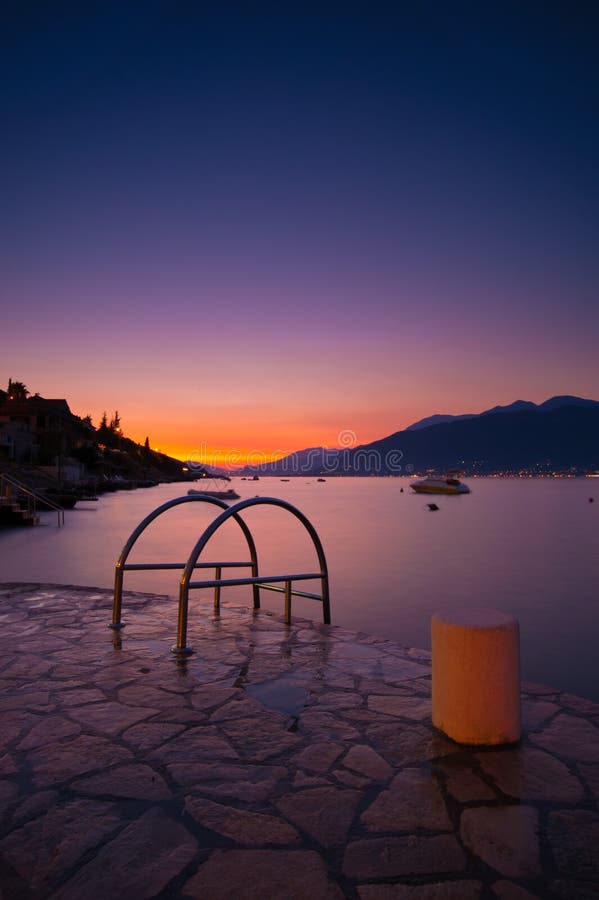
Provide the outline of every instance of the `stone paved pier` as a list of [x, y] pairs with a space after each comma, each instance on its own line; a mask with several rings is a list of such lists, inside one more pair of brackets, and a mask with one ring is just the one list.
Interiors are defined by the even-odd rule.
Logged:
[[472, 898], [584, 900], [599, 897], [599, 705], [541, 685], [523, 684], [524, 738], [519, 748], [488, 751], [462, 749], [434, 731], [430, 719], [430, 662], [428, 654], [381, 638], [297, 620], [288, 628], [281, 617], [223, 604], [220, 618], [213, 617], [211, 600], [192, 597], [189, 636], [197, 653], [181, 663], [168, 652], [176, 633], [176, 601], [151, 594], [125, 594], [122, 632], [109, 630], [111, 595], [109, 591], [76, 587], [0, 584], [0, 879], [2, 900], [100, 900], [174, 898], [245, 900], [348, 898], [371, 900], [465, 900]]

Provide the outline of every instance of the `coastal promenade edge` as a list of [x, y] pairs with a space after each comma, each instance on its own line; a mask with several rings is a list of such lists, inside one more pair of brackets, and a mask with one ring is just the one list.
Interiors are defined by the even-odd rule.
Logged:
[[124, 630], [109, 630], [112, 591], [90, 587], [13, 583], [0, 584], [0, 893], [2, 900], [98, 900], [106, 898], [242, 898], [354, 898], [358, 900], [599, 899], [599, 704], [544, 685], [522, 683], [523, 739], [517, 747], [502, 749], [465, 748], [450, 741], [432, 727], [430, 654], [380, 637], [295, 618], [286, 626], [283, 616], [223, 601], [220, 616], [215, 616], [210, 599], [192, 598], [188, 631], [197, 653], [183, 659], [168, 653], [176, 627], [177, 600], [162, 595], [125, 592]]

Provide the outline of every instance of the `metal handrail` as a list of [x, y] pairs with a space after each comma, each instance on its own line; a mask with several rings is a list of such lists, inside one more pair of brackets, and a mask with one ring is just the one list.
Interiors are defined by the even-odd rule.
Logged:
[[[323, 624], [330, 624], [330, 605], [327, 564], [322, 545], [316, 531], [304, 514], [291, 504], [278, 498], [256, 497], [241, 501], [222, 512], [205, 530], [192, 551], [187, 563], [180, 582], [178, 619], [177, 642], [171, 649], [176, 654], [190, 654], [194, 649], [186, 644], [189, 594], [190, 589], [206, 587], [215, 587], [215, 607], [217, 603], [216, 591], [220, 592], [221, 587], [247, 584], [254, 586], [254, 590], [262, 586], [268, 589], [271, 583], [283, 582], [285, 587], [279, 589], [285, 593], [285, 620], [289, 624], [291, 620], [291, 598], [293, 594], [302, 596], [303, 592], [294, 591], [291, 584], [296, 580], [321, 579], [321, 595], [311, 595], [313, 599], [321, 600], [323, 607]], [[191, 578], [199, 557], [209, 540], [221, 526], [232, 517], [237, 518], [240, 511], [256, 505], [272, 505], [285, 509], [293, 514], [304, 526], [312, 539], [320, 565], [320, 572], [316, 573], [262, 577], [254, 577], [239, 579], [222, 579], [218, 570], [214, 580], [192, 582]]]
[[33, 514], [35, 515], [37, 511], [36, 503], [40, 502], [57, 512], [57, 519], [58, 527], [64, 525], [64, 508], [59, 504], [52, 500], [42, 493], [38, 492], [24, 484], [12, 476], [9, 476], [4, 473], [0, 475], [0, 493], [4, 495], [2, 488], [5, 483], [33, 500]]
[[[331, 623], [328, 572], [325, 554], [316, 530], [303, 513], [289, 503], [277, 498], [255, 497], [230, 506], [218, 498], [199, 495], [187, 495], [166, 502], [146, 516], [134, 530], [123, 548], [115, 567], [115, 581], [112, 622], [108, 626], [114, 629], [125, 627], [121, 617], [124, 571], [168, 570], [182, 569], [183, 573], [180, 581], [177, 634], [177, 643], [171, 649], [176, 654], [188, 654], [193, 652], [191, 647], [186, 645], [188, 613], [189, 589], [214, 588], [214, 612], [219, 613], [221, 587], [244, 585], [252, 585], [254, 610], [260, 608], [260, 589], [282, 592], [285, 596], [285, 621], [289, 624], [291, 620], [291, 599], [293, 595], [322, 602], [324, 624]], [[304, 526], [311, 538], [318, 557], [320, 568], [318, 572], [263, 576], [258, 575], [258, 562], [255, 544], [249, 528], [239, 513], [243, 510], [258, 505], [273, 505], [291, 512]], [[153, 521], [165, 512], [178, 505], [191, 502], [209, 502], [223, 510], [205, 530], [195, 545], [186, 563], [127, 563], [127, 559], [138, 538]], [[198, 561], [203, 549], [219, 528], [230, 519], [236, 520], [246, 539], [250, 553], [250, 561], [222, 561], [214, 562]], [[295, 581], [316, 579], [321, 581], [321, 595], [292, 588]], [[222, 570], [226, 568], [244, 568], [251, 568], [251, 576], [242, 578], [222, 578]], [[215, 569], [215, 578], [198, 581], [191, 581], [195, 569]]]
[[[185, 570], [187, 563], [126, 563], [127, 559], [138, 538], [153, 521], [173, 507], [187, 503], [210, 503], [227, 512], [230, 508], [224, 501], [213, 497], [197, 495], [186, 495], [166, 502], [147, 515], [133, 531], [122, 550], [115, 567], [115, 579], [112, 621], [109, 626], [114, 629], [123, 628], [124, 624], [121, 620], [124, 571], [139, 571], [176, 569]], [[197, 568], [214, 568], [218, 574], [223, 567], [251, 567], [253, 577], [258, 575], [257, 554], [253, 538], [245, 522], [239, 516], [234, 516], [246, 539], [250, 556], [250, 562], [223, 562], [198, 564]], [[254, 608], [259, 608], [260, 602], [258, 587], [253, 588], [254, 600]], [[220, 598], [220, 592], [215, 588], [215, 606]]]

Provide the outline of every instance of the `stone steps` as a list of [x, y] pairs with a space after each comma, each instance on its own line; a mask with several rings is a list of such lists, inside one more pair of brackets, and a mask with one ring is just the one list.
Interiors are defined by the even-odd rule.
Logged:
[[40, 524], [40, 516], [27, 508], [23, 508], [18, 501], [11, 496], [4, 495], [0, 497], [0, 526], [9, 527], [19, 526], [32, 527]]

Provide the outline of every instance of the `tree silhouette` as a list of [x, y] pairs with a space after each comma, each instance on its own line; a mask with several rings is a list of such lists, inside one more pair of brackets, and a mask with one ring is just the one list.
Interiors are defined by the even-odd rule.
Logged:
[[8, 388], [8, 396], [10, 400], [14, 400], [21, 401], [26, 400], [29, 393], [29, 391], [23, 382], [13, 381], [9, 377]]
[[100, 424], [97, 430], [97, 437], [102, 443], [106, 444], [111, 436], [111, 432], [108, 426], [107, 415], [104, 410], [101, 420]]

